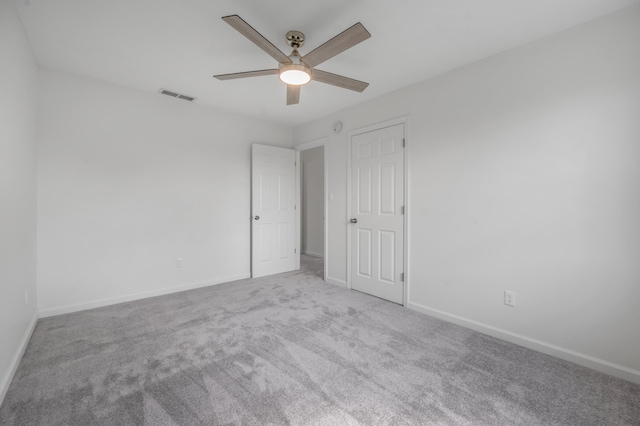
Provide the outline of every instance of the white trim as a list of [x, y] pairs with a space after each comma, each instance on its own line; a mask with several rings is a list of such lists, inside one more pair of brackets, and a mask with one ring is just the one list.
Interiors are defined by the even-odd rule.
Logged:
[[40, 318], [42, 318], [70, 313], [127, 302], [159, 296], [176, 293], [189, 290], [206, 287], [220, 284], [249, 278], [252, 276], [248, 273], [211, 280], [184, 284], [122, 296], [100, 299], [95, 301], [41, 310], [39, 312]]
[[11, 361], [10, 367], [3, 378], [0, 387], [0, 405], [2, 404], [22, 358], [25, 352], [39, 318], [37, 312], [24, 334], [19, 347]]
[[324, 254], [323, 256], [324, 260], [324, 277], [328, 277], [329, 267], [329, 257], [328, 253], [329, 243], [329, 195], [329, 169], [328, 146], [328, 138], [325, 138], [323, 153], [324, 169], [324, 203], [323, 201], [324, 209]]
[[[409, 140], [408, 133], [409, 116], [403, 116], [380, 122], [360, 128], [352, 130], [347, 133], [347, 186], [346, 190], [347, 198], [347, 213], [346, 222], [347, 224], [352, 216], [351, 209], [351, 165], [351, 147], [353, 137], [362, 134], [402, 124], [405, 142]], [[409, 278], [409, 225], [409, 179], [408, 144], [406, 142], [404, 152], [404, 216], [403, 220], [404, 236], [404, 248], [403, 258], [404, 270], [403, 297], [403, 306], [407, 306], [408, 300]], [[348, 228], [347, 235], [347, 251], [346, 255], [347, 259], [346, 284], [347, 288], [351, 290], [351, 228]]]
[[[324, 168], [323, 172], [324, 188], [324, 199], [323, 203], [324, 207], [324, 224], [323, 228], [324, 236], [324, 254], [316, 257], [324, 257], [324, 273], [325, 281], [328, 281], [329, 262], [328, 251], [328, 246], [329, 224], [328, 219], [329, 189], [328, 180], [329, 170], [328, 165], [327, 146], [329, 140], [327, 136], [304, 143], [300, 144], [293, 148], [297, 151], [304, 151], [315, 148], [323, 147], [323, 158]], [[299, 222], [297, 232], [298, 230], [298, 243], [301, 248], [301, 222]], [[301, 200], [300, 196], [297, 203], [301, 205]], [[301, 206], [299, 210], [301, 211]]]
[[318, 253], [309, 251], [305, 251], [305, 252], [301, 254], [307, 255], [313, 257], [320, 258], [324, 258], [324, 254], [322, 253]]
[[346, 185], [346, 216], [345, 220], [346, 230], [346, 276], [345, 278], [346, 288], [351, 290], [351, 245], [352, 230], [349, 224], [350, 222], [352, 209], [351, 202], [352, 180], [351, 176], [352, 172], [352, 139], [355, 135], [354, 131], [349, 131], [347, 134], [346, 148], [347, 152], [346, 160], [347, 166], [346, 174], [347, 180]]
[[303, 151], [315, 148], [322, 146], [325, 146], [328, 140], [328, 137], [324, 137], [317, 139], [304, 143], [298, 145], [293, 148], [297, 151]]
[[347, 282], [339, 279], [326, 276], [325, 281], [328, 283], [333, 284], [344, 288], [348, 288], [347, 286]]
[[640, 384], [640, 371], [626, 367], [555, 345], [502, 329], [491, 326], [475, 321], [428, 307], [417, 303], [408, 302], [406, 306], [410, 309], [486, 334], [517, 345], [521, 346], [559, 358], [625, 380], [638, 384]]
[[347, 137], [349, 142], [353, 136], [354, 136], [394, 126], [400, 124], [405, 124], [405, 139], [406, 137], [406, 133], [408, 120], [409, 116], [406, 115], [376, 123], [359, 128], [351, 130], [347, 133]]
[[404, 148], [404, 217], [404, 277], [403, 300], [403, 306], [407, 306], [410, 284], [409, 286], [410, 280], [410, 258], [409, 254], [410, 242], [410, 207], [410, 183], [409, 176], [410, 158], [409, 151], [410, 147], [409, 138], [409, 115], [401, 118], [404, 125], [404, 137], [405, 141]]
[[295, 270], [300, 270], [301, 267], [300, 262], [301, 261], [300, 257], [302, 249], [301, 238], [301, 223], [302, 201], [301, 197], [302, 187], [301, 189], [302, 181], [302, 169], [303, 171], [300, 152], [296, 150], [295, 153], [295, 198], [296, 196], [295, 205], [295, 234], [296, 232], [295, 241]]

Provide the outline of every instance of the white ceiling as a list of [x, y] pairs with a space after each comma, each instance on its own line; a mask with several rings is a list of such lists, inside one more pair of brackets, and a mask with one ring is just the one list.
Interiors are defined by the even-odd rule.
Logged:
[[[17, 6], [39, 66], [80, 74], [150, 92], [163, 88], [197, 97], [197, 103], [290, 125], [298, 125], [450, 70], [640, 2], [636, 0], [419, 0], [394, 1], [384, 0], [325, 0], [319, 1], [243, 0], [18, 0]], [[362, 94], [312, 81], [302, 89], [299, 105], [285, 106], [285, 87], [275, 75], [219, 82], [211, 75], [278, 67], [273, 59], [219, 18], [231, 14], [239, 15], [286, 54], [290, 52], [283, 35], [289, 30], [301, 30], [308, 40], [300, 50], [303, 55], [358, 21], [372, 34], [371, 38], [320, 65], [320, 69], [369, 82], [369, 86]], [[185, 102], [167, 97], [168, 102]]]

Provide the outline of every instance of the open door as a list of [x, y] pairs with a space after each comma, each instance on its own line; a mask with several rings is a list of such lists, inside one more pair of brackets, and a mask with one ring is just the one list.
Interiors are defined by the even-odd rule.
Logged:
[[295, 270], [299, 264], [296, 240], [296, 154], [295, 150], [256, 144], [252, 144], [252, 233], [252, 276], [257, 277], [269, 275]]

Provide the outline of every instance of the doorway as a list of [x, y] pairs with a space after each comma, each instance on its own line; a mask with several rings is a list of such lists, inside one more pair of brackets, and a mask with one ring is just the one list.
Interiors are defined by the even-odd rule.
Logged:
[[326, 268], [326, 180], [325, 139], [296, 146], [300, 153], [299, 173], [300, 179], [300, 227], [301, 267], [313, 265], [313, 273], [325, 280]]

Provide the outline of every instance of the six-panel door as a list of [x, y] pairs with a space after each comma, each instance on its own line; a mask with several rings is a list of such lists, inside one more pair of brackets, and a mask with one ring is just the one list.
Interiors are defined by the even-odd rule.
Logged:
[[296, 269], [296, 258], [295, 183], [295, 150], [255, 144], [252, 148], [252, 276], [257, 277], [290, 271]]
[[403, 206], [404, 194], [404, 154], [403, 150], [404, 124], [393, 126], [353, 136], [351, 140], [351, 221], [350, 225], [351, 251], [351, 288], [360, 291], [398, 303], [403, 303], [403, 260], [404, 234]]

